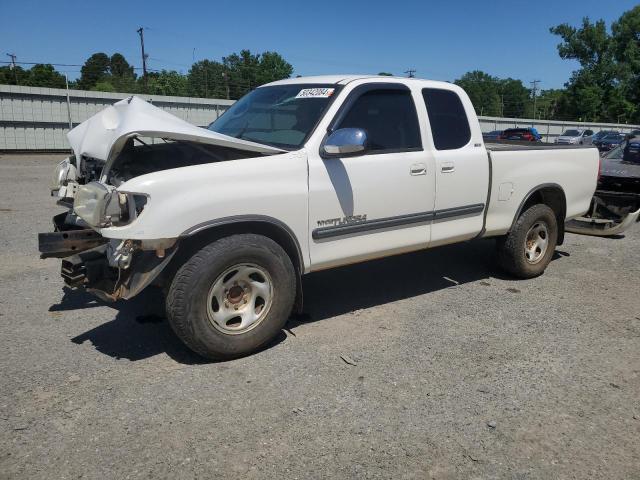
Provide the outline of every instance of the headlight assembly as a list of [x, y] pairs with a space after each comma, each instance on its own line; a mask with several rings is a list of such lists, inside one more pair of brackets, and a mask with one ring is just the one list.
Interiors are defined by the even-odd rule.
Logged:
[[77, 171], [76, 166], [72, 164], [70, 156], [57, 165], [54, 171], [51, 181], [50, 187], [53, 192], [58, 191], [62, 187], [67, 184], [68, 181], [75, 181], [77, 178]]
[[148, 198], [145, 194], [118, 191], [113, 187], [97, 182], [91, 182], [79, 187], [74, 200], [74, 212], [93, 227], [100, 227], [121, 226], [129, 224], [139, 216], [147, 204]]

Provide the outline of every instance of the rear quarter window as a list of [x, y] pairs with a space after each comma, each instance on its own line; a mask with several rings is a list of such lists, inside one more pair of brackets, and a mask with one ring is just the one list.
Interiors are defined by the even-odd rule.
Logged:
[[453, 91], [441, 89], [426, 88], [422, 90], [422, 94], [426, 107], [430, 124], [435, 148], [438, 150], [449, 150], [461, 148], [468, 144], [471, 138], [471, 133], [467, 116], [459, 96]]

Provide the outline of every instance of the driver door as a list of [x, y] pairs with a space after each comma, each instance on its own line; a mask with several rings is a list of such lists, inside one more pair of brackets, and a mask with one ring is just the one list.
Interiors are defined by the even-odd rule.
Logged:
[[419, 121], [413, 92], [406, 85], [389, 83], [372, 84], [368, 83], [352, 90], [333, 120], [330, 132], [342, 128], [359, 128], [366, 132], [368, 145], [365, 152], [354, 156], [322, 158], [321, 151], [309, 152], [309, 233], [312, 270], [316, 270], [427, 247], [429, 240], [435, 190], [433, 159], [430, 153], [424, 151], [421, 132], [426, 130], [425, 122]]

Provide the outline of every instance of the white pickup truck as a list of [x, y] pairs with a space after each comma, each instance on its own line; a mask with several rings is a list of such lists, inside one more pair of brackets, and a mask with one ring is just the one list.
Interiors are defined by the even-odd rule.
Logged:
[[75, 154], [57, 166], [52, 192], [68, 210], [54, 217], [55, 232], [39, 234], [41, 257], [62, 257], [62, 276], [69, 286], [87, 288], [105, 299], [131, 298], [152, 282], [165, 288], [168, 320], [178, 336], [194, 351], [213, 360], [246, 355], [269, 342], [284, 325], [293, 309], [302, 308], [301, 275], [346, 264], [483, 237], [496, 237], [500, 265], [516, 277], [527, 278], [542, 274], [563, 237], [565, 221], [587, 212], [598, 178], [599, 156], [596, 148], [505, 143], [486, 145], [473, 107], [464, 90], [450, 83], [392, 77], [324, 76], [282, 80], [257, 88], [236, 103], [206, 129], [191, 125], [134, 96], [119, 102], [71, 130], [68, 137]]

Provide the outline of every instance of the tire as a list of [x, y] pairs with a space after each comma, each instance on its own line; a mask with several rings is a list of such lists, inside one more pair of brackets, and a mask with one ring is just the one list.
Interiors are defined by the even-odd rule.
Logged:
[[[509, 273], [518, 278], [525, 279], [537, 277], [542, 274], [550, 262], [556, 247], [558, 235], [557, 219], [553, 210], [545, 204], [535, 204], [522, 213], [509, 233], [503, 237], [499, 238], [497, 242], [499, 265]], [[543, 249], [543, 237], [546, 237], [546, 245]]]
[[174, 333], [192, 350], [203, 357], [213, 360], [231, 359], [249, 354], [268, 344], [282, 329], [291, 313], [296, 291], [296, 274], [290, 258], [277, 243], [266, 237], [253, 234], [239, 234], [220, 239], [206, 246], [197, 252], [179, 268], [169, 288], [166, 299], [167, 316]]

